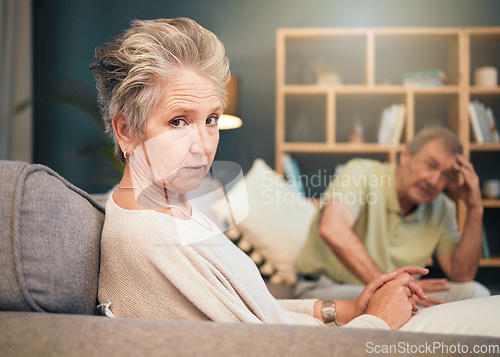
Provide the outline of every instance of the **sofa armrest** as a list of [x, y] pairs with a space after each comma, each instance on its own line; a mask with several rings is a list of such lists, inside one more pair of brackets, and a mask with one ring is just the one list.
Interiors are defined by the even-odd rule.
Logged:
[[158, 356], [174, 355], [178, 356], [191, 355], [271, 355], [302, 356], [306, 355], [351, 356], [365, 355], [368, 348], [401, 344], [415, 346], [438, 342], [449, 346], [458, 344], [471, 346], [483, 344], [500, 344], [500, 339], [473, 336], [443, 335], [373, 330], [350, 329], [302, 326], [221, 323], [143, 319], [114, 319], [97, 316], [71, 315], [28, 312], [0, 312], [0, 349], [4, 356], [44, 356], [49, 355], [80, 356], [101, 355], [112, 356], [135, 355]]

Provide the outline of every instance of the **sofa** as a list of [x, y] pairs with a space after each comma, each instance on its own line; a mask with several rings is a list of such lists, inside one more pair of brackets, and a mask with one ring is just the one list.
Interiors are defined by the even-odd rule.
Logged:
[[466, 345], [470, 352], [475, 345], [500, 345], [500, 339], [491, 337], [400, 332], [390, 331], [299, 326], [222, 323], [205, 321], [184, 321], [145, 319], [111, 318], [96, 315], [100, 237], [105, 213], [102, 205], [85, 192], [74, 186], [49, 168], [41, 165], [10, 161], [0, 161], [0, 259], [2, 266], [0, 273], [0, 355], [5, 356], [92, 356], [97, 355], [114, 356], [135, 355], [152, 356], [217, 355], [274, 356], [278, 355], [297, 356], [309, 355], [348, 356], [376, 354], [386, 351], [410, 355], [418, 349], [425, 354], [437, 354], [428, 347]]

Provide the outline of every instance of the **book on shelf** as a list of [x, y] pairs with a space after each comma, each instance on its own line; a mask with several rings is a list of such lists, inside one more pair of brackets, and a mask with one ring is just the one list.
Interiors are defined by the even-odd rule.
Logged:
[[404, 125], [406, 109], [405, 105], [401, 104], [397, 106], [396, 117], [394, 125], [391, 131], [391, 134], [389, 138], [389, 144], [393, 144], [395, 145], [400, 143], [401, 139], [401, 137]]
[[483, 258], [485, 258], [486, 259], [491, 257], [491, 255], [488, 241], [485, 228], [485, 226], [483, 223], [482, 230], [482, 242]]
[[471, 124], [476, 142], [479, 143], [484, 143], [485, 139], [483, 135], [483, 131], [482, 131], [479, 118], [475, 106], [473, 102], [469, 102], [469, 115], [471, 120]]
[[417, 78], [437, 78], [442, 80], [443, 82], [446, 78], [446, 74], [441, 70], [435, 69], [437, 70], [414, 71], [416, 72], [407, 72], [403, 74], [403, 78], [410, 78], [408, 79]]
[[386, 108], [383, 109], [383, 110], [380, 122], [377, 141], [380, 144], [385, 144], [388, 142], [389, 134], [389, 129], [391, 126], [390, 120], [392, 120], [392, 116], [390, 114], [391, 108]]
[[474, 104], [478, 116], [481, 129], [484, 137], [484, 141], [487, 142], [492, 142], [493, 138], [493, 136], [491, 132], [488, 127], [488, 120], [486, 117], [486, 110], [485, 106], [481, 103], [476, 101]]
[[290, 187], [295, 191], [300, 194], [304, 196], [306, 194], [301, 178], [300, 170], [299, 170], [297, 162], [288, 153], [284, 153], [282, 156], [283, 167], [285, 176], [285, 179]]
[[377, 141], [380, 144], [385, 144], [396, 145], [400, 142], [405, 120], [406, 109], [405, 105], [401, 104], [394, 104], [389, 107], [384, 108], [381, 119], [380, 124]]
[[407, 86], [426, 87], [441, 87], [446, 80], [446, 75], [443, 71], [439, 70], [428, 70], [426, 71], [408, 72], [403, 74], [403, 85]]
[[494, 142], [500, 142], [500, 137], [497, 129], [495, 120], [493, 112], [490, 108], [485, 107], [485, 105], [476, 100], [469, 103], [469, 114], [471, 121], [472, 130], [477, 143]]
[[493, 142], [500, 142], [500, 136], [498, 132], [498, 128], [497, 128], [495, 119], [491, 108], [486, 108], [486, 115], [488, 122], [488, 127], [491, 133]]
[[405, 86], [422, 87], [426, 88], [441, 87], [444, 83], [438, 79], [420, 79], [416, 80], [410, 79], [412, 80], [403, 80], [403, 85]]

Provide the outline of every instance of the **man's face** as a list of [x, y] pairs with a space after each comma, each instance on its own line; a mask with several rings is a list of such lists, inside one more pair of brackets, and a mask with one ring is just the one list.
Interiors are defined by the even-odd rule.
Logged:
[[456, 155], [449, 152], [444, 145], [441, 139], [435, 139], [424, 145], [417, 153], [410, 155], [408, 150], [402, 153], [400, 164], [399, 187], [403, 198], [413, 204], [417, 204], [428, 203], [435, 199], [447, 186], [454, 177], [456, 173], [453, 166], [457, 159]]

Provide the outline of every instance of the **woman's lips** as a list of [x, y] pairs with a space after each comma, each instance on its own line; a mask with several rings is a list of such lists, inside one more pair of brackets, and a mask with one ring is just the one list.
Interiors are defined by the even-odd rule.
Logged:
[[200, 170], [205, 169], [206, 165], [197, 165], [195, 166], [186, 166], [182, 169], [193, 170]]
[[185, 166], [180, 170], [182, 171], [194, 173], [200, 173], [198, 172], [205, 173], [209, 170], [207, 170], [207, 165], [195, 165], [191, 166]]

